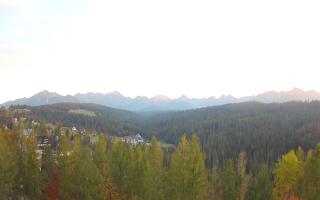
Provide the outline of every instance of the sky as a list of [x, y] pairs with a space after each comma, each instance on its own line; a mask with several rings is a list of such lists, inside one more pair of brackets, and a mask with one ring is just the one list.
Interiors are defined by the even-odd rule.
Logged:
[[230, 94], [237, 97], [257, 94], [271, 90], [282, 91], [296, 87], [308, 90], [320, 90], [320, 1], [274, 0], [263, 1], [251, 0], [125, 0], [0, 0], [0, 102], [23, 97], [28, 97], [44, 89], [65, 95], [78, 93], [97, 92], [107, 93], [116, 90], [127, 96], [133, 97], [139, 95], [151, 96], [162, 94], [172, 97], [184, 95], [191, 97], [199, 97], [220, 96], [224, 94]]

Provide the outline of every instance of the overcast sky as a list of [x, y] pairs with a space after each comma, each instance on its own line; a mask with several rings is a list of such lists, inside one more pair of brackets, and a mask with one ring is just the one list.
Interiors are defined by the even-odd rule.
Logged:
[[116, 90], [127, 96], [164, 94], [174, 98], [183, 94], [193, 97], [219, 96], [223, 94], [231, 94], [238, 97], [255, 94], [270, 90], [287, 90], [297, 87], [307, 90], [312, 89], [320, 91], [320, 1], [273, 0], [191, 0], [14, 0], [0, 0], [0, 102], [21, 97], [30, 96], [45, 89], [63, 94], [71, 94], [89, 92], [100, 92], [104, 93]]

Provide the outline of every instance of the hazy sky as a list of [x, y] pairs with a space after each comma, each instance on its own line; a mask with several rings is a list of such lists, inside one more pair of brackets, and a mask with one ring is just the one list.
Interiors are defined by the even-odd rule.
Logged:
[[295, 87], [320, 90], [320, 0], [300, 0], [241, 0], [81, 0], [0, 0], [0, 102], [26, 96], [30, 96], [44, 89], [64, 94], [71, 94], [87, 92], [108, 92], [117, 90], [127, 96], [165, 94], [174, 98], [183, 94], [194, 97], [219, 96], [223, 94], [231, 94], [237, 96], [251, 95], [269, 90], [287, 90]]

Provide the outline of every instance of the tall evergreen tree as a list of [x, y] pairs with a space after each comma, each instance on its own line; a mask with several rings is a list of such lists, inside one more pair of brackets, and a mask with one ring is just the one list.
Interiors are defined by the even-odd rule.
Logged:
[[204, 155], [201, 150], [198, 138], [194, 135], [193, 135], [190, 143], [185, 136], [182, 137], [177, 149], [174, 153], [172, 157], [170, 172], [169, 174], [173, 188], [174, 199], [194, 200], [201, 199], [205, 198], [207, 191], [207, 176], [204, 161]]
[[108, 152], [108, 160], [110, 164], [110, 168], [111, 174], [115, 182], [121, 196], [121, 199], [128, 199], [131, 195], [127, 189], [128, 179], [128, 170], [130, 162], [128, 149], [124, 143], [120, 141], [113, 141], [111, 147], [111, 148]]
[[309, 159], [307, 159], [304, 172], [304, 175], [302, 183], [302, 196], [304, 200], [318, 200], [320, 196], [320, 144], [319, 144], [312, 155], [313, 156], [309, 155]]
[[254, 181], [249, 194], [248, 196], [248, 200], [271, 200], [272, 196], [272, 184], [270, 175], [268, 171], [268, 167], [265, 165], [263, 166], [262, 166], [255, 180]]
[[100, 134], [98, 143], [97, 144], [95, 148], [94, 159], [95, 163], [104, 179], [104, 183], [105, 195], [107, 199], [108, 200], [118, 200], [119, 196], [117, 188], [115, 184], [111, 175], [111, 173], [109, 165], [107, 158], [107, 141], [105, 135], [101, 134]]
[[198, 200], [207, 198], [208, 190], [208, 175], [205, 166], [205, 156], [201, 149], [198, 137], [194, 134], [193, 133], [192, 137], [190, 145], [191, 145], [190, 158], [190, 185], [189, 189], [191, 193], [191, 200]]
[[42, 186], [41, 173], [40, 168], [41, 170], [41, 164], [40, 160], [39, 155], [37, 152], [37, 142], [36, 137], [34, 133], [33, 133], [26, 139], [25, 143], [25, 147], [23, 157], [23, 191], [27, 198], [32, 199], [38, 199], [40, 198]]
[[169, 174], [170, 182], [172, 187], [170, 188], [172, 189], [171, 194], [172, 195], [171, 199], [181, 200], [185, 200], [190, 199], [188, 195], [188, 179], [190, 175], [189, 167], [190, 161], [189, 157], [190, 153], [190, 145], [185, 135], [183, 135], [176, 150], [173, 154], [172, 156], [170, 169]]
[[164, 197], [164, 176], [163, 157], [163, 153], [162, 149], [160, 145], [155, 137], [153, 137], [151, 141], [151, 145], [145, 148], [145, 158], [144, 177], [143, 181], [144, 185], [144, 198], [142, 199], [157, 200], [162, 200]]
[[90, 200], [104, 200], [106, 197], [104, 185], [104, 181], [103, 177], [100, 173], [99, 170], [94, 163], [91, 150], [87, 147], [85, 147], [80, 149], [80, 155], [75, 161], [75, 166], [73, 177], [75, 187], [76, 185], [75, 194], [75, 198], [73, 199]]
[[228, 160], [224, 171], [223, 178], [223, 194], [224, 200], [234, 200], [238, 199], [238, 195], [239, 193], [237, 186], [237, 181], [236, 174], [232, 160]]
[[60, 143], [58, 147], [57, 156], [57, 164], [59, 175], [59, 198], [64, 200], [65, 199], [73, 199], [73, 194], [72, 194], [74, 186], [72, 181], [73, 169], [74, 171], [73, 166], [70, 158], [71, 150], [69, 142], [66, 135], [62, 135], [60, 139]]
[[0, 130], [0, 199], [10, 199], [10, 197], [12, 197], [16, 184], [15, 180], [18, 173], [18, 164], [16, 155], [12, 151], [9, 146], [9, 142], [8, 141], [5, 137], [5, 133]]
[[247, 166], [246, 155], [244, 151], [240, 152], [238, 162], [238, 167], [239, 185], [239, 200], [245, 200], [246, 198], [246, 192], [247, 194], [250, 179], [250, 175], [246, 174], [246, 164]]
[[218, 168], [217, 166], [213, 166], [210, 176], [210, 190], [209, 195], [210, 193], [210, 199], [217, 200], [223, 200], [223, 187], [222, 176], [221, 172]]
[[297, 198], [297, 189], [299, 181], [301, 177], [301, 166], [299, 161], [294, 151], [290, 151], [289, 153], [283, 156], [282, 157], [277, 164], [277, 165], [274, 171], [275, 181], [275, 185], [273, 189], [273, 199], [276, 200], [280, 200], [293, 198]]

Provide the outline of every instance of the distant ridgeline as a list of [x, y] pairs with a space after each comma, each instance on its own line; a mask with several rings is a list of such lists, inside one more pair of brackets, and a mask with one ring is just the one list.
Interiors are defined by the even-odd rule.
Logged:
[[195, 109], [211, 106], [226, 105], [224, 104], [236, 103], [249, 102], [251, 101], [265, 103], [280, 103], [292, 101], [305, 101], [320, 100], [320, 93], [313, 91], [306, 91], [296, 88], [289, 91], [285, 91], [277, 92], [273, 91], [267, 92], [254, 96], [249, 96], [237, 98], [230, 95], [223, 95], [218, 98], [214, 97], [202, 98], [190, 98], [184, 95], [178, 98], [173, 99], [163, 95], [158, 95], [151, 98], [143, 96], [138, 96], [134, 98], [124, 96], [116, 91], [107, 94], [97, 93], [92, 93], [69, 95], [64, 96], [54, 92], [49, 92], [45, 90], [29, 98], [22, 98], [6, 102], [1, 105], [0, 106], [9, 107], [13, 105], [21, 105], [36, 106], [68, 102], [77, 103], [91, 103], [98, 104], [114, 108], [127, 110], [144, 112], [157, 111], [171, 111]]
[[[23, 106], [13, 107], [7, 111], [12, 115], [19, 117], [25, 117], [31, 119], [35, 119], [48, 124], [61, 124], [67, 127], [71, 127], [75, 126], [79, 129], [84, 129], [93, 130], [98, 133], [102, 132], [112, 136], [124, 136], [135, 135], [139, 133], [146, 139], [150, 139], [153, 134], [162, 142], [170, 144], [177, 144], [183, 134], [189, 136], [194, 133], [198, 135], [200, 139], [202, 147], [206, 154], [206, 165], [225, 165], [227, 159], [233, 159], [237, 158], [240, 151], [245, 151], [247, 155], [249, 169], [257, 169], [262, 161], [269, 165], [273, 165], [280, 156], [292, 149], [296, 149], [300, 146], [304, 149], [314, 148], [320, 140], [320, 102], [295, 102], [268, 104], [250, 102], [245, 103], [234, 104], [183, 111], [168, 112], [139, 113], [115, 109], [94, 104], [64, 103], [34, 107]], [[1, 122], [7, 124], [9, 128], [12, 120], [2, 117]]]

